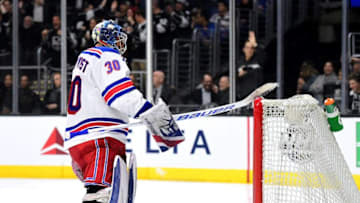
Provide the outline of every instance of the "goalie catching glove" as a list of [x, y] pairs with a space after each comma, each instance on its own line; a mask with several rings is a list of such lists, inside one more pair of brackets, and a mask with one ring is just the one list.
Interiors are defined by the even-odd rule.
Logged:
[[152, 135], [159, 146], [162, 152], [166, 151], [170, 148], [175, 146], [180, 143], [185, 139], [183, 134], [174, 120], [170, 111], [166, 104], [160, 99], [158, 103], [154, 106], [140, 115], [139, 119], [140, 118], [147, 127]]

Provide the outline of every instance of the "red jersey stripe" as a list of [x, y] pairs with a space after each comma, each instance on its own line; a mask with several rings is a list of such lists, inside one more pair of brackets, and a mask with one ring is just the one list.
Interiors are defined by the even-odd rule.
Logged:
[[127, 81], [125, 82], [120, 84], [112, 88], [104, 97], [104, 98], [107, 103], [109, 99], [115, 94], [125, 89], [133, 86], [133, 82], [131, 81]]
[[85, 124], [70, 132], [77, 132], [85, 129], [90, 127], [99, 126], [107, 126], [118, 125], [118, 123], [101, 122], [100, 122], [93, 122], [95, 123], [91, 123]]
[[88, 51], [92, 51], [98, 53], [100, 55], [103, 53], [99, 50], [91, 48], [89, 48]]

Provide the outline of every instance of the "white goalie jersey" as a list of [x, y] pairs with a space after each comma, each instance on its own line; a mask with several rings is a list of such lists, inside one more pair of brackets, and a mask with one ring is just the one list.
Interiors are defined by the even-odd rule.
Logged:
[[[130, 72], [128, 67], [118, 50], [107, 47], [94, 47], [86, 50], [81, 53], [78, 58], [72, 73], [72, 81], [69, 93], [68, 104], [68, 111], [66, 129], [65, 146], [69, 148], [77, 144], [74, 140], [78, 136], [89, 136], [85, 134], [77, 133], [90, 129], [127, 123], [129, 117], [137, 117], [143, 112], [152, 107], [151, 103], [144, 99], [142, 93], [136, 89], [134, 85], [128, 76]], [[106, 137], [111, 137], [125, 143], [127, 131], [126, 129], [118, 129], [106, 133]]]

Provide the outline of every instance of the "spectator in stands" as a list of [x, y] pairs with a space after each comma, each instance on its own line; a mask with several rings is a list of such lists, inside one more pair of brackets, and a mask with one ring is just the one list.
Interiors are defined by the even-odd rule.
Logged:
[[350, 109], [352, 113], [359, 114], [360, 112], [360, 74], [358, 73], [353, 73], [349, 75], [349, 86], [351, 90], [350, 93], [349, 104], [350, 102]]
[[356, 60], [352, 60], [351, 64], [352, 66], [352, 73], [360, 73], [360, 60], [358, 61]]
[[172, 4], [171, 3], [167, 3], [165, 6], [164, 11], [168, 16], [172, 16], [170, 15], [174, 12], [174, 8]]
[[[58, 1], [42, 0], [23, 0], [21, 3], [19, 0], [19, 4], [20, 12], [24, 11], [22, 15], [23, 17], [27, 15], [31, 16], [35, 25], [41, 27], [46, 27], [50, 26], [52, 22], [52, 18], [50, 17], [54, 15], [54, 13], [59, 13], [60, 11], [60, 5]], [[68, 5], [68, 14], [72, 17], [75, 15], [71, 12], [73, 8], [70, 2], [73, 2], [69, 0]], [[76, 18], [69, 18], [70, 23], [71, 21], [72, 20]]]
[[85, 13], [85, 17], [86, 21], [90, 20], [90, 19], [95, 17], [95, 14], [96, 8], [93, 7], [95, 6], [91, 3], [89, 3], [84, 9]]
[[107, 0], [97, 0], [95, 1], [88, 1], [84, 9], [85, 16], [85, 20], [88, 21], [92, 18], [96, 17], [103, 18], [107, 15], [104, 11], [104, 7], [105, 8], [107, 4]]
[[33, 92], [30, 88], [30, 84], [29, 77], [26, 75], [22, 75], [20, 78], [19, 98], [19, 112], [22, 113], [39, 113], [40, 101], [39, 96]]
[[12, 5], [10, 0], [5, 0], [0, 2], [0, 8], [2, 15], [3, 20], [3, 24], [8, 27], [11, 27], [12, 15]]
[[305, 83], [305, 81], [303, 77], [299, 77], [297, 81], [297, 85], [296, 94], [303, 94], [303, 91], [302, 91], [304, 87]]
[[159, 50], [162, 49], [171, 49], [172, 42], [172, 38], [170, 30], [170, 23], [169, 16], [159, 7], [157, 3], [153, 3], [153, 9], [154, 33], [155, 49]]
[[116, 21], [117, 23], [117, 16], [119, 16], [119, 2], [116, 0], [114, 0], [111, 2], [110, 9], [108, 12], [108, 14], [109, 18], [110, 18]]
[[246, 96], [260, 85], [263, 81], [263, 70], [264, 56], [261, 51], [258, 47], [254, 33], [250, 31], [248, 41], [244, 44], [243, 51], [244, 55], [240, 57], [238, 63], [237, 82], [236, 80], [237, 89], [236, 87], [237, 93], [237, 98], [240, 99]]
[[129, 33], [131, 37], [131, 33], [135, 30], [134, 29], [136, 23], [135, 18], [135, 14], [133, 10], [133, 9], [128, 8], [130, 9], [127, 10], [127, 21], [123, 26], [125, 30], [127, 33], [128, 35]]
[[103, 0], [89, 1], [83, 2], [83, 0], [76, 0], [76, 9], [74, 12], [78, 15], [73, 19], [68, 20], [68, 24], [74, 24], [76, 29], [77, 40], [79, 41], [79, 49], [82, 50], [83, 44], [81, 41], [89, 27], [88, 25], [92, 19], [101, 19], [105, 17], [110, 18], [114, 18], [111, 11], [106, 12], [107, 15], [104, 14], [103, 10], [106, 5], [107, 1], [108, 0]]
[[213, 79], [210, 73], [205, 73], [203, 76], [200, 87], [195, 89], [191, 94], [187, 96], [186, 101], [190, 102], [189, 103], [201, 105], [203, 107], [207, 107], [212, 105], [217, 102], [217, 94], [218, 90], [217, 86], [213, 83]]
[[[120, 1], [119, 4], [119, 8], [117, 12], [115, 14], [115, 19], [118, 24], [122, 26], [124, 26], [127, 22], [128, 24], [127, 12], [130, 7], [131, 4], [130, 1]], [[114, 2], [116, 2], [115, 0]]]
[[333, 97], [336, 86], [338, 83], [338, 78], [334, 70], [334, 67], [332, 62], [328, 61], [324, 64], [323, 71], [324, 73], [318, 76], [317, 77], [313, 84], [311, 85], [309, 90], [312, 95], [322, 104], [324, 100], [325, 97]]
[[[298, 84], [297, 94], [310, 94], [310, 87], [312, 84], [316, 79], [318, 74], [318, 71], [313, 67], [312, 63], [307, 62], [303, 62], [301, 66], [299, 75]], [[300, 81], [300, 85], [299, 83]], [[304, 81], [301, 81], [302, 80]], [[302, 83], [304, 84], [301, 84]]]
[[354, 62], [360, 62], [360, 58], [356, 57], [352, 57], [351, 61], [352, 60]]
[[127, 53], [132, 56], [130, 57], [133, 58], [145, 58], [146, 38], [146, 23], [145, 16], [143, 12], [139, 10], [135, 12], [135, 19], [136, 23], [134, 27], [134, 30], [131, 35], [132, 35], [132, 39], [131, 42], [132, 46], [132, 50]]
[[54, 11], [54, 8], [50, 8], [48, 4], [45, 4], [44, 0], [36, 0], [30, 1], [22, 0], [24, 1], [19, 1], [19, 5], [20, 13], [24, 16], [28, 16], [32, 17], [34, 25], [40, 27], [47, 25], [49, 23], [50, 13]]
[[217, 95], [217, 104], [222, 105], [228, 104], [229, 102], [229, 86], [230, 88], [229, 81], [229, 77], [226, 75], [222, 76], [221, 76], [219, 80], [219, 89]]
[[60, 109], [61, 93], [61, 75], [59, 72], [55, 72], [53, 75], [53, 88], [48, 90], [45, 95], [43, 104], [44, 106], [44, 112], [50, 114], [56, 114], [60, 113]]
[[238, 0], [240, 1], [238, 5], [239, 8], [246, 9], [251, 9], [253, 8], [253, 4], [252, 0]]
[[335, 101], [338, 106], [341, 106], [341, 88], [342, 76], [342, 72], [341, 67], [338, 71], [337, 78], [338, 76], [338, 80], [336, 84], [334, 92], [334, 96], [333, 97]]
[[11, 35], [9, 25], [6, 25], [3, 20], [3, 16], [0, 12], [0, 39], [2, 43], [0, 43], [0, 65], [9, 65], [11, 64], [11, 60], [9, 60], [9, 56], [11, 55], [10, 51], [11, 43], [10, 37]]
[[136, 57], [137, 53], [139, 39], [138, 34], [136, 28], [137, 24], [136, 23], [135, 17], [135, 13], [133, 9], [129, 8], [127, 11], [127, 19], [126, 23], [123, 24], [123, 28], [127, 34], [128, 35], [127, 46], [128, 48], [125, 54], [125, 58], [126, 57], [129, 64], [131, 64], [132, 60], [132, 58]]
[[[61, 23], [60, 18], [58, 15], [54, 15], [52, 19], [52, 27], [50, 30], [44, 29], [42, 32], [42, 45], [45, 50], [47, 58], [51, 58], [51, 60], [50, 64], [54, 67], [60, 67], [60, 63], [61, 41]], [[74, 50], [77, 44], [76, 38], [74, 33], [71, 33], [68, 29], [67, 34], [67, 45], [68, 51], [67, 49], [68, 59], [69, 63], [72, 63], [74, 60], [75, 50]]]
[[215, 31], [215, 27], [214, 24], [209, 23], [208, 19], [203, 11], [200, 10], [200, 11], [196, 13], [196, 15], [194, 19], [194, 28], [197, 29], [198, 29], [200, 36], [199, 35], [200, 40], [205, 40], [203, 39], [210, 40], [211, 38], [211, 37]]
[[91, 36], [92, 31], [95, 26], [96, 26], [97, 22], [94, 17], [91, 19], [90, 19], [88, 27], [85, 27], [81, 28], [82, 32], [80, 34], [79, 32], [80, 38], [80, 50], [83, 50], [93, 46], [94, 45]]
[[0, 109], [1, 114], [9, 114], [12, 110], [12, 83], [13, 83], [12, 79], [12, 75], [10, 74], [6, 74], [4, 77], [4, 88], [2, 92], [1, 98], [2, 102], [1, 100], [2, 105]]
[[25, 16], [23, 22], [23, 23], [19, 30], [20, 53], [20, 59], [21, 65], [32, 65], [36, 64], [36, 50], [40, 43], [41, 38], [40, 31], [33, 23], [33, 20], [31, 16]]
[[173, 91], [168, 87], [170, 86], [165, 85], [165, 75], [163, 71], [158, 70], [153, 72], [153, 102], [156, 103], [157, 103], [159, 98], [161, 98], [165, 103], [169, 103], [170, 100], [173, 95]]
[[217, 6], [218, 12], [212, 15], [209, 21], [210, 23], [217, 24], [219, 25], [221, 29], [228, 29], [229, 27], [229, 21], [230, 17], [229, 16], [228, 7], [225, 1], [219, 1], [217, 4]]
[[45, 13], [48, 10], [44, 9], [44, 0], [36, 0], [34, 1], [33, 10], [33, 17], [34, 23], [38, 23], [40, 24], [44, 23], [47, 16]]
[[172, 32], [174, 36], [174, 38], [190, 38], [192, 33], [191, 26], [191, 12], [186, 8], [188, 4], [187, 0], [176, 0], [175, 7], [175, 9], [168, 7], [168, 12], [169, 12], [172, 25]]

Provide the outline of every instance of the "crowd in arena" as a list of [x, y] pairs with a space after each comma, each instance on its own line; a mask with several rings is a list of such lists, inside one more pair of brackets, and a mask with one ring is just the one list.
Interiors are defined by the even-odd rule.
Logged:
[[[39, 113], [56, 114], [60, 113], [60, 89], [61, 85], [60, 66], [61, 34], [60, 1], [30, 0], [19, 0], [20, 21], [19, 25], [20, 65], [37, 65], [37, 50], [41, 47], [42, 59], [41, 63], [50, 67], [52, 88], [48, 89], [44, 95], [40, 95], [34, 91], [31, 84], [35, 79], [36, 75], [34, 71], [25, 70], [20, 72], [19, 99], [19, 113]], [[130, 66], [132, 59], [145, 59], [146, 34], [144, 6], [145, 0], [77, 0], [68, 2], [67, 13], [67, 60], [70, 65], [75, 63], [77, 55], [83, 50], [93, 46], [91, 32], [95, 25], [103, 19], [112, 19], [124, 29], [128, 36], [126, 57]], [[173, 38], [191, 38], [194, 29], [201, 29], [201, 37], [207, 38], [214, 29], [216, 23], [227, 31], [229, 24], [228, 2], [220, 0], [199, 1], [180, 0], [153, 0], [153, 22], [154, 46], [155, 50], [171, 49]], [[167, 85], [165, 71], [159, 70], [153, 72], [153, 95], [154, 99], [161, 97], [172, 106], [181, 104], [202, 106], [202, 107], [226, 104], [229, 98], [229, 75], [228, 70], [222, 70], [216, 73], [204, 73], [194, 90], [190, 92], [183, 92]], [[267, 58], [263, 46], [256, 39], [255, 32], [250, 30], [247, 39], [242, 46], [241, 55], [237, 61], [236, 95], [237, 99], [242, 99], [257, 87], [264, 82], [264, 68]], [[341, 71], [335, 72], [342, 69], [334, 67], [333, 61], [324, 61], [323, 74], [319, 74], [318, 68], [314, 67], [311, 62], [304, 62], [299, 73], [296, 94], [310, 93], [321, 102], [326, 97], [334, 97], [339, 105], [341, 101], [340, 95]], [[3, 0], [0, 6], [0, 40], [4, 43], [0, 43], [0, 66], [11, 66], [11, 44], [12, 6], [10, 0]], [[349, 106], [353, 113], [360, 113], [360, 61], [354, 58], [352, 62], [352, 72], [349, 76], [350, 95]], [[12, 112], [12, 78], [11, 71], [1, 71], [0, 88], [0, 114], [7, 114]], [[237, 8], [253, 9], [254, 3], [250, 0], [236, 0]], [[265, 7], [266, 0], [257, 1], [259, 7]], [[137, 79], [132, 75], [135, 83]]]
[[[136, 0], [98, 0], [92, 1], [82, 0], [68, 1], [67, 30], [68, 63], [73, 64], [79, 52], [94, 45], [91, 39], [91, 31], [97, 23], [103, 19], [113, 19], [117, 24], [121, 25], [128, 35], [128, 51], [125, 56], [131, 61], [132, 58], [145, 58], [145, 45], [146, 35], [144, 5], [144, 1]], [[194, 28], [201, 27], [206, 27], [212, 30], [215, 22], [219, 22], [222, 26], [228, 27], [229, 19], [227, 3], [221, 1], [218, 6], [217, 1], [195, 1], [191, 4], [186, 0], [158, 0], [153, 2], [154, 38], [154, 43], [155, 49], [170, 49], [173, 38], [190, 38]], [[60, 66], [61, 31], [60, 30], [61, 23], [60, 14], [60, 1], [30, 0], [19, 0], [20, 18], [20, 28], [19, 32], [20, 48], [20, 63], [24, 65], [31, 65], [36, 64], [36, 50], [39, 46], [43, 48], [50, 65], [56, 67]], [[6, 43], [1, 45], [0, 52], [5, 53], [11, 52], [11, 21], [12, 9], [10, 0], [3, 0], [1, 6], [1, 11], [0, 18], [1, 24], [0, 37]], [[10, 64], [7, 58], [1, 56], [1, 65]], [[247, 0], [241, 0], [247, 4], [252, 4]]]
[[[299, 77], [297, 81], [297, 87], [296, 94], [310, 94], [313, 96], [321, 103], [327, 98], [334, 98], [337, 104], [341, 105], [342, 102], [341, 97], [341, 90], [342, 72], [341, 68], [336, 68], [333, 61], [329, 61], [324, 62], [322, 74], [314, 67], [314, 65], [308, 62], [304, 62], [300, 70]], [[351, 62], [351, 70], [348, 77], [349, 90], [349, 98], [348, 103], [346, 106], [350, 109], [350, 113], [356, 114], [360, 114], [360, 59], [354, 57]]]

